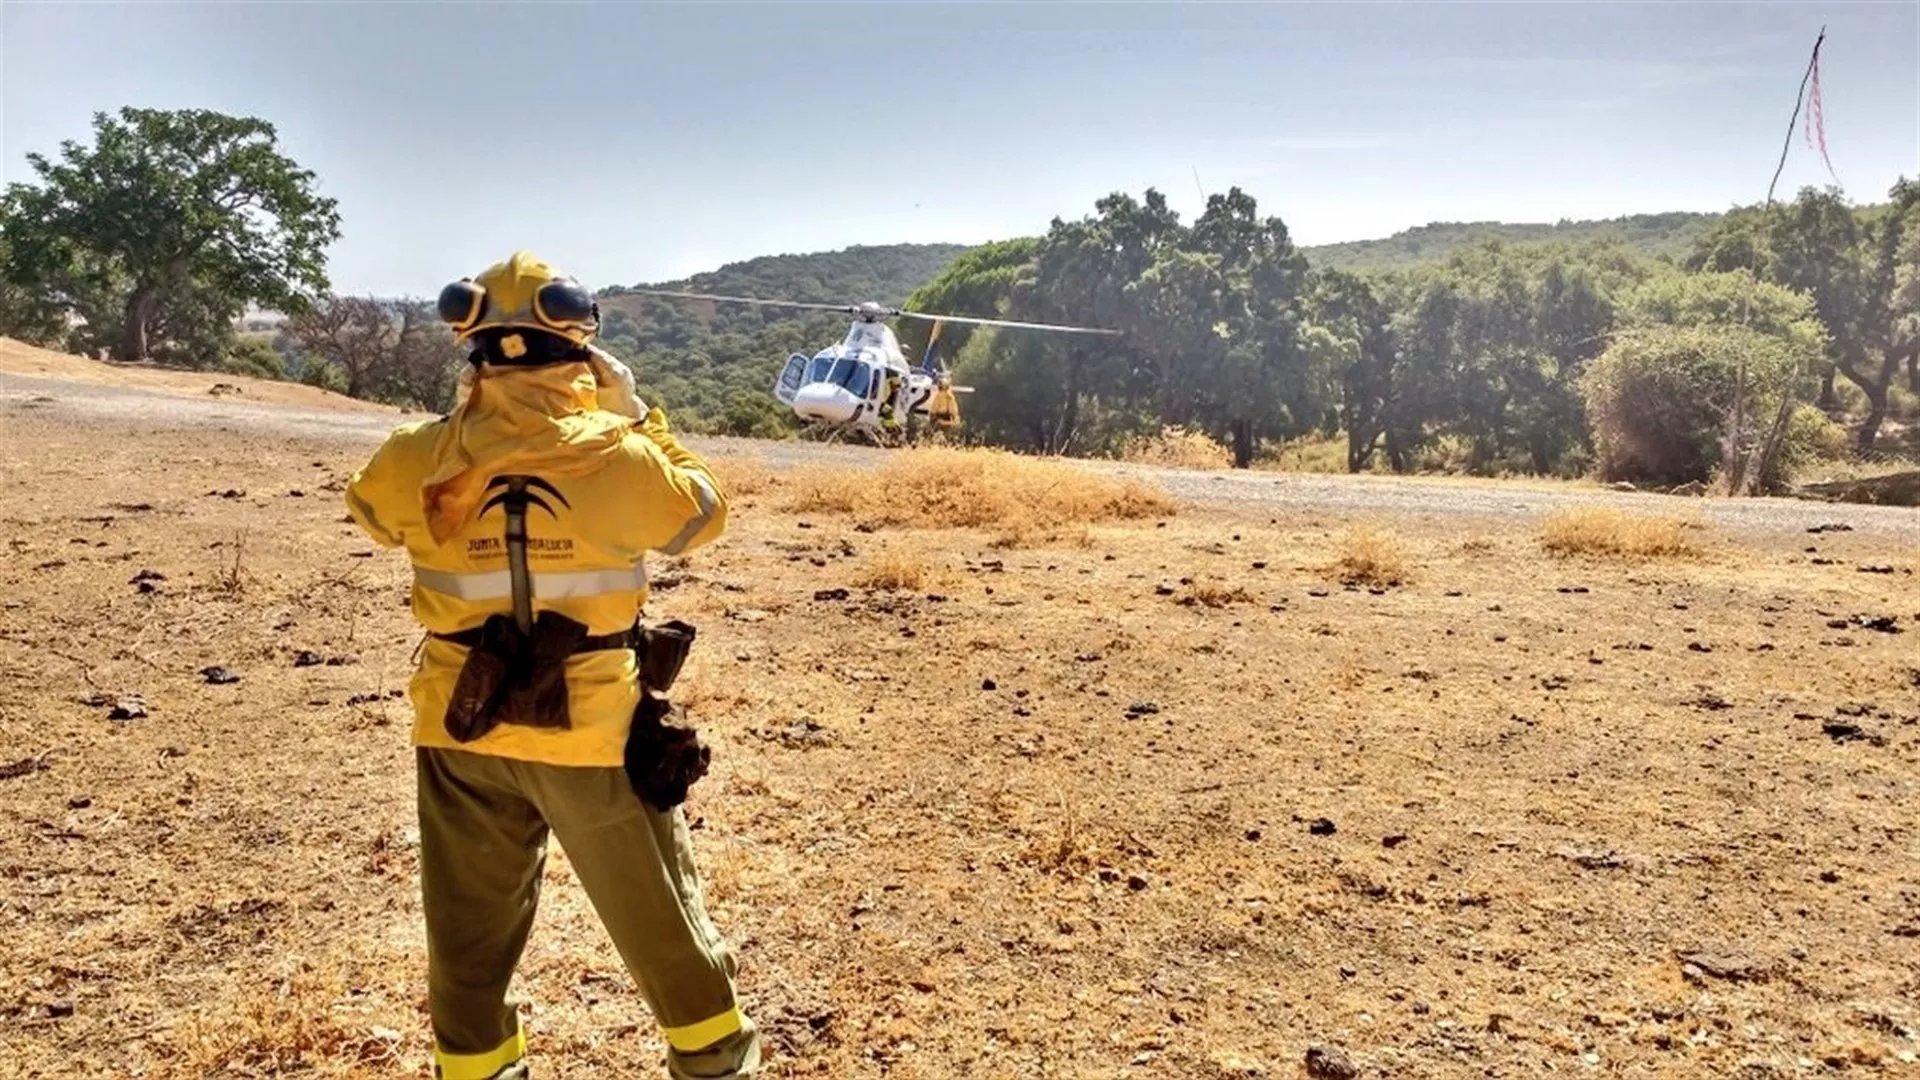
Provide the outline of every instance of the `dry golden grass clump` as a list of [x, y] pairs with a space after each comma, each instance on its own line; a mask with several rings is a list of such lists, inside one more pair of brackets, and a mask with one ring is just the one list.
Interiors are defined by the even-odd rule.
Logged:
[[925, 580], [925, 565], [907, 556], [894, 553], [886, 553], [873, 557], [853, 580], [856, 587], [892, 591], [919, 589]]
[[1163, 427], [1157, 435], [1137, 437], [1126, 444], [1120, 456], [1128, 462], [1155, 466], [1198, 469], [1226, 469], [1232, 465], [1232, 456], [1229, 449], [1203, 432], [1189, 430], [1177, 425]]
[[1392, 532], [1373, 525], [1361, 525], [1351, 529], [1343, 539], [1338, 557], [1331, 569], [1342, 584], [1378, 587], [1391, 587], [1408, 583], [1412, 576], [1399, 540]]
[[709, 463], [729, 498], [758, 494], [774, 486], [776, 482], [775, 475], [759, 458], [737, 456], [713, 457]]
[[999, 451], [927, 448], [895, 452], [877, 471], [811, 470], [796, 476], [786, 508], [793, 512], [849, 513], [872, 525], [920, 528], [997, 528], [1002, 542], [1019, 543], [1062, 535], [1062, 527], [1172, 515], [1175, 506], [1167, 496], [1142, 483], [1105, 476], [1081, 467]]
[[1679, 519], [1644, 516], [1606, 507], [1585, 507], [1553, 511], [1547, 518], [1542, 529], [1542, 543], [1546, 550], [1558, 555], [1587, 555], [1617, 557], [1690, 557], [1699, 554], [1699, 547], [1686, 532], [1694, 525]]

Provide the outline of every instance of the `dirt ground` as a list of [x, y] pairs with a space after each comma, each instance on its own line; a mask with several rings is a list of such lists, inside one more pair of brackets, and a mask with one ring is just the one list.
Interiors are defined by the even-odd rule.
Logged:
[[[789, 473], [725, 459], [737, 490], [733, 531], [713, 548], [657, 566], [653, 616], [690, 618], [703, 633], [682, 694], [717, 755], [689, 808], [717, 922], [739, 949], [748, 1008], [769, 1034], [769, 1077], [1135, 1077], [1192, 1080], [1339, 1075], [1342, 1055], [1362, 1077], [1913, 1075], [1920, 1039], [1920, 591], [1914, 546], [1877, 532], [1692, 533], [1702, 554], [1618, 560], [1548, 555], [1537, 518], [1396, 519], [1355, 511], [1201, 509], [996, 547], [994, 530], [864, 528], [856, 515], [789, 507], [806, 486]], [[365, 446], [233, 430], [76, 429], [44, 410], [0, 408], [0, 936], [0, 1060], [18, 1077], [377, 1077], [428, 1073], [405, 684], [419, 636], [406, 611], [407, 566], [345, 525], [338, 487]], [[660, 1075], [658, 1036], [558, 851], [521, 979], [537, 1076]], [[1329, 570], [1354, 527], [1380, 527], [1375, 553], [1412, 569], [1401, 586], [1342, 586]]]
[[35, 347], [9, 338], [0, 337], [0, 373], [118, 388], [128, 388], [182, 397], [323, 408], [344, 412], [390, 414], [399, 422], [400, 410], [380, 404], [358, 400], [305, 384], [246, 377], [211, 371], [194, 371], [154, 366], [102, 362]]

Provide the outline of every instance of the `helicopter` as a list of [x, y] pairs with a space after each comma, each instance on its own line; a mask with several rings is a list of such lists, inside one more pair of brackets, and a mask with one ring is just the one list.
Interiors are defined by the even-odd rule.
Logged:
[[[838, 312], [854, 317], [845, 339], [809, 355], [792, 352], [771, 386], [772, 395], [800, 419], [808, 432], [824, 433], [829, 440], [855, 433], [885, 447], [900, 444], [916, 421], [943, 433], [960, 422], [956, 394], [973, 392], [971, 387], [955, 386], [938, 348], [942, 327], [949, 323], [1098, 335], [1119, 335], [1118, 330], [909, 311], [868, 301], [853, 306], [664, 290], [629, 289], [635, 295]], [[910, 367], [894, 332], [884, 319], [911, 318], [934, 322], [925, 354], [917, 367]]]

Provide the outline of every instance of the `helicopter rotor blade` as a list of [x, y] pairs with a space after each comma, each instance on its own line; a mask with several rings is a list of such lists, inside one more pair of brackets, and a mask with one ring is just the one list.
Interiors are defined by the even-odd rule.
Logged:
[[634, 295], [740, 303], [753, 305], [827, 311], [849, 314], [857, 314], [857, 309], [852, 305], [770, 300], [749, 297], [650, 289], [626, 289], [619, 295]]
[[889, 315], [933, 321], [1026, 329], [1058, 331], [1062, 332], [1118, 336], [1122, 332], [1112, 329], [981, 318], [896, 310], [889, 311]]

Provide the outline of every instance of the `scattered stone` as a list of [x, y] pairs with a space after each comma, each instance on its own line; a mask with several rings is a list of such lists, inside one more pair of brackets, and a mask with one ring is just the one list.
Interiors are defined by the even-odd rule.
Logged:
[[1336, 831], [1336, 825], [1332, 820], [1325, 818], [1318, 818], [1309, 823], [1308, 830], [1311, 835], [1320, 836], [1333, 835]]
[[1689, 651], [1700, 653], [1711, 653], [1713, 650], [1711, 646], [1702, 642], [1695, 641], [1688, 644]]
[[1703, 951], [1680, 953], [1678, 957], [1683, 966], [1683, 974], [1697, 981], [1704, 977], [1709, 977], [1729, 981], [1762, 981], [1768, 974], [1765, 966], [1753, 958], [1744, 954]]
[[324, 658], [319, 654], [311, 650], [301, 649], [296, 652], [294, 658], [294, 667], [301, 668], [315, 666], [319, 666], [324, 662]]
[[1128, 876], [1127, 883], [1130, 890], [1135, 891], [1142, 891], [1148, 888], [1150, 884], [1149, 880], [1141, 874], [1136, 873]]
[[352, 695], [346, 701], [346, 705], [353, 706], [377, 703], [383, 700], [392, 700], [402, 698], [406, 692], [399, 689], [394, 689], [383, 692], [368, 692]]
[[0, 765], [0, 780], [9, 780], [19, 778], [37, 772], [46, 770], [50, 767], [43, 757], [32, 757]]
[[776, 727], [750, 729], [752, 734], [766, 741], [779, 743], [785, 746], [803, 748], [828, 746], [838, 741], [838, 735], [811, 718], [803, 717], [788, 724]]
[[1163, 583], [1156, 585], [1154, 592], [1156, 596], [1171, 596], [1175, 594], [1175, 587]]
[[1561, 586], [1557, 591], [1563, 594], [1585, 594], [1590, 592], [1590, 588], [1585, 586]]
[[1708, 490], [1706, 485], [1698, 481], [1692, 481], [1675, 487], [1669, 490], [1670, 495], [1685, 497], [1700, 497], [1705, 495]]
[[207, 497], [216, 497], [226, 499], [237, 499], [245, 496], [245, 492], [237, 489], [227, 489], [223, 490], [208, 491]]
[[1128, 718], [1136, 719], [1160, 713], [1160, 707], [1154, 701], [1139, 701], [1130, 704], [1126, 712]]
[[983, 680], [981, 688], [983, 692], [991, 692], [998, 689], [998, 684], [994, 679], [988, 678]]
[[150, 569], [143, 569], [129, 580], [129, 584], [135, 585], [140, 593], [149, 594], [157, 591], [157, 583], [167, 580], [166, 575]]
[[1257, 828], [1246, 830], [1244, 835], [1246, 840], [1250, 842], [1258, 842], [1262, 837], [1262, 831]]
[[1833, 884], [1838, 883], [1839, 879], [1839, 875], [1836, 871], [1828, 870], [1822, 872], [1819, 876], [1822, 883]]
[[1616, 492], [1637, 492], [1638, 489], [1636, 485], [1627, 481], [1614, 482], [1609, 489]]
[[46, 1007], [46, 1011], [49, 1018], [59, 1019], [73, 1016], [76, 1007], [69, 1001], [50, 1002]]
[[1853, 621], [1862, 628], [1873, 631], [1894, 634], [1902, 633], [1903, 629], [1898, 625], [1898, 617], [1889, 615], [1872, 617], [1854, 616]]
[[1554, 850], [1556, 855], [1575, 863], [1585, 869], [1595, 870], [1620, 868], [1624, 863], [1611, 850], [1603, 851], [1565, 847]]
[[1571, 680], [1564, 676], [1554, 675], [1541, 680], [1541, 688], [1548, 691], [1554, 691], [1564, 689], [1571, 685]]
[[1324, 598], [1330, 596], [1330, 593], [1327, 589], [1308, 589], [1308, 595], [1317, 598]]
[[240, 681], [240, 675], [223, 666], [211, 666], [201, 670], [200, 674], [205, 682], [212, 685], [227, 685]]
[[728, 618], [745, 623], [756, 623], [764, 621], [770, 617], [770, 613], [760, 609], [752, 608], [741, 608], [728, 612]]
[[850, 596], [849, 590], [842, 588], [829, 588], [815, 591], [812, 598], [817, 602], [831, 602], [847, 600]]
[[1307, 1074], [1313, 1080], [1355, 1080], [1360, 1074], [1345, 1052], [1335, 1048], [1315, 1047], [1308, 1048], [1305, 1054], [1305, 1066]]
[[242, 388], [234, 384], [223, 382], [219, 382], [212, 385], [208, 391], [209, 395], [216, 396], [239, 395], [243, 393]]
[[1809, 527], [1806, 531], [1813, 534], [1853, 531], [1853, 526], [1843, 523], [1824, 523]]
[[66, 803], [67, 808], [71, 810], [81, 810], [86, 809], [92, 806], [93, 800], [88, 796], [81, 795], [72, 797]]
[[1894, 568], [1888, 564], [1863, 564], [1857, 568], [1859, 572], [1873, 574], [1890, 574], [1894, 573]]
[[145, 718], [150, 715], [148, 707], [140, 695], [134, 694], [125, 695], [96, 695], [91, 701], [92, 705], [109, 707], [108, 719], [116, 721], [126, 721]]
[[1689, 703], [1694, 707], [1708, 711], [1724, 711], [1733, 707], [1731, 703], [1717, 694], [1709, 692], [1701, 695]]
[[1395, 833], [1383, 837], [1381, 842], [1383, 846], [1390, 849], [1397, 847], [1408, 839], [1407, 835], [1403, 833]]
[[1823, 732], [1838, 743], [1864, 740], [1875, 746], [1884, 745], [1884, 738], [1869, 732], [1857, 723], [1843, 720], [1828, 720], [1823, 723]]

